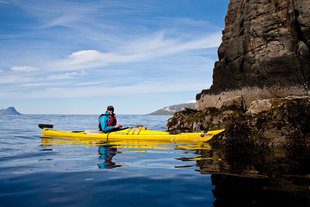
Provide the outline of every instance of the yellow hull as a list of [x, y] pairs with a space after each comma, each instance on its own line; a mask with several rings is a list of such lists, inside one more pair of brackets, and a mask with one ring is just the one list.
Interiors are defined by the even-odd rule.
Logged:
[[42, 129], [42, 133], [43, 133], [45, 137], [71, 138], [80, 140], [87, 139], [100, 139], [101, 141], [124, 140], [135, 140], [133, 139], [142, 140], [161, 140], [178, 141], [185, 140], [183, 141], [201, 142], [205, 142], [211, 139], [215, 135], [220, 133], [225, 130], [221, 130], [209, 131], [205, 133], [187, 133], [171, 134], [168, 132], [156, 131], [148, 130], [144, 127], [140, 127], [138, 128], [130, 128], [118, 131], [113, 132], [105, 133], [89, 130], [84, 131], [80, 132], [65, 131], [61, 131], [48, 129]]

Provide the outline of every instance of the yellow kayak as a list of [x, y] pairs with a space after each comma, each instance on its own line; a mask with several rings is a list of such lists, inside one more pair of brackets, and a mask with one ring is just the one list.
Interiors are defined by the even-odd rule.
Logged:
[[53, 125], [38, 124], [40, 128], [45, 137], [71, 138], [76, 139], [105, 139], [106, 141], [115, 140], [131, 140], [135, 139], [144, 140], [166, 140], [175, 141], [180, 140], [203, 141], [207, 141], [211, 139], [215, 135], [220, 133], [224, 131], [224, 129], [205, 132], [193, 133], [186, 133], [172, 134], [168, 132], [161, 131], [147, 130], [146, 127], [142, 126], [127, 128], [117, 131], [108, 132], [106, 133], [98, 131], [93, 130], [77, 131], [65, 131], [53, 130]]

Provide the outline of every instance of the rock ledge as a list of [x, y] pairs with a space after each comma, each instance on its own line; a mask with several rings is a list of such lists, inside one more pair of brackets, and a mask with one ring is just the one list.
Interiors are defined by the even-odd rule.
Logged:
[[289, 96], [291, 97], [264, 99], [253, 101], [248, 109], [244, 109], [244, 107], [236, 102], [232, 102], [232, 104], [223, 106], [219, 109], [214, 107], [207, 108], [201, 111], [193, 110], [187, 110], [176, 113], [167, 123], [168, 131], [176, 133], [185, 132], [193, 132], [213, 130], [225, 128], [226, 131], [214, 137], [210, 142], [213, 145], [227, 145], [231, 146], [248, 145], [258, 146], [281, 147], [306, 146], [310, 146], [310, 96]]

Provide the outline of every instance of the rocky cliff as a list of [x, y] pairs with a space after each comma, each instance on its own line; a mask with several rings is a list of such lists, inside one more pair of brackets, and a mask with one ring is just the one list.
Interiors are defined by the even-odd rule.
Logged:
[[289, 148], [299, 146], [310, 146], [310, 98], [305, 96], [303, 97], [292, 97], [257, 100], [252, 103], [248, 110], [244, 110], [243, 105], [235, 105], [223, 106], [219, 109], [212, 107], [206, 109], [202, 111], [192, 110], [188, 110], [176, 113], [173, 118], [168, 120], [168, 130], [173, 133], [206, 131], [220, 129], [225, 129], [225, 132], [218, 135], [211, 139], [210, 142], [213, 146], [224, 145], [233, 147], [237, 146], [239, 148], [243, 146], [249, 147], [251, 146], [274, 147], [284, 147]]
[[218, 50], [219, 61], [216, 62], [213, 73], [213, 84], [210, 89], [204, 90], [196, 96], [198, 110], [208, 107], [215, 107], [220, 108], [223, 101], [239, 96], [243, 98], [247, 108], [253, 100], [260, 98], [284, 97], [288, 95], [304, 95], [309, 93], [310, 71], [310, 0], [231, 0], [229, 6], [227, 15], [225, 21], [225, 29], [223, 30], [222, 43]]
[[218, 50], [219, 61], [215, 63], [213, 74], [213, 84], [210, 89], [204, 90], [196, 96], [196, 110], [189, 110], [176, 113], [173, 118], [168, 120], [168, 131], [175, 132], [209, 130], [225, 128], [225, 132], [212, 139], [211, 143], [215, 144], [235, 145], [248, 144], [267, 146], [284, 146], [305, 145], [310, 146], [310, 99], [309, 95], [310, 81], [310, 0], [231, 0], [225, 22], [225, 28], [223, 32], [222, 43]]

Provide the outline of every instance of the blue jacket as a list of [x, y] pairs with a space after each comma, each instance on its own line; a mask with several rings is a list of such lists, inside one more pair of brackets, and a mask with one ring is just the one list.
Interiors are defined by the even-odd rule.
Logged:
[[99, 118], [99, 122], [101, 126], [103, 132], [107, 132], [112, 130], [115, 129], [115, 126], [108, 126], [108, 124], [110, 121], [110, 113], [108, 112], [104, 112], [106, 113], [104, 114], [108, 116], [102, 116]]

